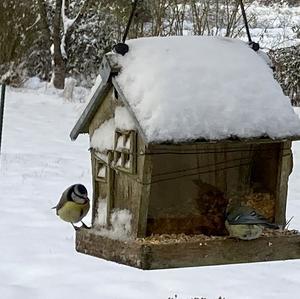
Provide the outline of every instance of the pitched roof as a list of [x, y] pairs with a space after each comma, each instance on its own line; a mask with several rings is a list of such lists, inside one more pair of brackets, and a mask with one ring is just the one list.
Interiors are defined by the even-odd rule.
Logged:
[[[268, 137], [278, 139], [300, 135], [300, 120], [291, 107], [289, 99], [284, 95], [278, 83], [274, 80], [272, 72], [262, 57], [252, 50], [244, 42], [227, 38], [190, 36], [183, 37], [157, 37], [137, 39], [128, 41], [129, 51], [124, 57], [117, 54], [121, 71], [115, 78], [114, 83], [122, 93], [128, 108], [134, 116], [147, 142], [152, 143], [169, 141], [180, 142], [199, 139], [216, 140], [226, 139], [231, 137], [250, 138]], [[93, 113], [84, 113], [90, 117]]]

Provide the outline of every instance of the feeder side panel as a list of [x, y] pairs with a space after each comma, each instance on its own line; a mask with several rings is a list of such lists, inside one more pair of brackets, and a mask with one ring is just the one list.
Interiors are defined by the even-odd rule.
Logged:
[[275, 222], [282, 225], [286, 224], [286, 208], [287, 200], [288, 182], [289, 176], [292, 170], [292, 164], [293, 164], [292, 160], [291, 141], [285, 141], [287, 142], [282, 142], [280, 148], [280, 152], [278, 166], [277, 189], [276, 197], [275, 218]]

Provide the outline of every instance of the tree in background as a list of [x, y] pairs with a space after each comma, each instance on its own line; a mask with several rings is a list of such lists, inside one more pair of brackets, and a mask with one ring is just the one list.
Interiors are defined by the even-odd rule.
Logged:
[[[131, 9], [132, 0], [26, 0], [19, 2], [15, 0], [0, 0], [0, 78], [5, 73], [9, 74], [12, 84], [19, 86], [27, 77], [38, 76], [44, 80], [51, 81], [56, 88], [63, 88], [66, 76], [71, 76], [84, 86], [91, 87], [97, 74], [103, 55], [112, 49], [114, 44], [121, 41]], [[197, 35], [218, 35], [236, 38], [245, 36], [244, 25], [241, 14], [238, 0], [139, 0], [129, 33], [127, 38], [135, 38], [145, 36], [162, 36], [192, 34]], [[281, 64], [276, 75], [283, 87], [295, 102], [295, 90], [298, 95], [296, 98], [299, 103], [299, 83], [295, 87], [292, 82], [300, 82], [295, 79], [291, 80], [289, 84], [284, 84], [284, 77], [295, 78], [292, 69], [286, 69]], [[259, 28], [263, 27], [261, 37], [256, 35], [255, 40], [259, 41], [275, 26], [257, 13], [253, 8], [247, 11], [250, 27]], [[290, 62], [294, 61], [289, 55], [298, 55], [299, 51], [290, 51], [279, 50], [275, 60], [282, 61], [285, 56]], [[290, 31], [283, 30], [289, 20], [288, 14], [283, 20], [274, 19], [272, 23], [280, 23], [286, 38], [291, 38]], [[280, 9], [283, 1], [256, 0], [256, 3], [275, 5]], [[292, 29], [300, 37], [299, 24], [294, 23]], [[254, 0], [244, 0], [247, 9]], [[286, 39], [281, 35], [280, 40], [279, 46]], [[289, 1], [298, 3], [300, 0], [290, 0]], [[273, 4], [280, 1], [281, 4]], [[289, 68], [293, 67], [290, 63]]]
[[[7, 61], [13, 61], [27, 71], [28, 76], [38, 75], [42, 79], [51, 80], [56, 88], [64, 89], [64, 81], [66, 76], [71, 75], [84, 82], [92, 81], [98, 70], [103, 54], [112, 49], [113, 44], [121, 40], [131, 8], [132, 0], [26, 0], [16, 6], [14, 0], [2, 0], [3, 10], [7, 14], [6, 18], [1, 18], [3, 25], [9, 18], [16, 28], [18, 39], [9, 39], [10, 28], [3, 26], [3, 40], [9, 41], [0, 44], [11, 44], [12, 50], [5, 49], [6, 59], [0, 59], [0, 65]], [[144, 36], [157, 36], [182, 35], [187, 33], [213, 35], [219, 34], [229, 36], [233, 36], [237, 26], [239, 17], [235, 0], [204, 0], [200, 1], [190, 0], [140, 0], [135, 14], [128, 38], [134, 38]], [[221, 27], [228, 23], [226, 30], [222, 32]], [[26, 42], [23, 48], [20, 38]], [[18, 61], [14, 58], [18, 56]]]
[[300, 45], [296, 46], [275, 50], [270, 51], [270, 56], [275, 67], [275, 76], [285, 93], [290, 98], [293, 105], [298, 107], [300, 104], [300, 71], [299, 73], [300, 67]]
[[24, 62], [22, 59], [24, 56], [29, 55], [30, 49], [32, 45], [36, 40], [38, 36], [36, 32], [37, 24], [39, 21], [38, 15], [34, 0], [26, 0], [19, 2], [12, 0], [2, 0], [0, 3], [0, 75], [7, 73], [15, 73], [16, 77], [18, 72], [23, 72], [27, 69], [24, 66]]
[[86, 0], [69, 2], [69, 0], [52, 0], [48, 1], [44, 0], [37, 0], [41, 21], [41, 26], [44, 40], [46, 45], [51, 49], [52, 59], [52, 81], [55, 87], [59, 89], [63, 89], [66, 75], [66, 63], [68, 59], [67, 52], [70, 42], [70, 38], [75, 28], [85, 14], [91, 1]]

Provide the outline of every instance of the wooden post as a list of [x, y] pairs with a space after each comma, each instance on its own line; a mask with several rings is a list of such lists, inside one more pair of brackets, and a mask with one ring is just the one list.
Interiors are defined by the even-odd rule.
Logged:
[[148, 212], [150, 199], [151, 182], [152, 172], [152, 160], [150, 155], [145, 155], [144, 159], [143, 168], [142, 180], [145, 184], [142, 185], [141, 190], [141, 194], [139, 206], [138, 219], [138, 224], [137, 237], [146, 237]]
[[2, 84], [1, 92], [1, 96], [0, 113], [0, 155], [1, 153], [2, 136], [3, 123], [4, 111], [5, 95], [6, 85], [4, 84]]
[[113, 159], [113, 152], [109, 152], [108, 155], [108, 167], [107, 172], [108, 170], [107, 177], [108, 190], [107, 199], [107, 221], [107, 225], [110, 225], [110, 218], [111, 212], [114, 206], [114, 192], [113, 188], [114, 180], [114, 171], [111, 166]]
[[276, 199], [275, 212], [275, 223], [279, 225], [286, 225], [286, 210], [287, 198], [288, 184], [288, 180], [291, 170], [292, 161], [291, 148], [291, 141], [286, 141], [281, 144], [281, 149], [280, 149], [278, 170]]

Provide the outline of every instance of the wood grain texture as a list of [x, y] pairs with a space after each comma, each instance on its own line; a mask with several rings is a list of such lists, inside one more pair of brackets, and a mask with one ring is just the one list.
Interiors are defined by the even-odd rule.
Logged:
[[[181, 233], [192, 234], [223, 235], [227, 233], [224, 227], [224, 216], [228, 203], [235, 205], [240, 205], [245, 196], [254, 197], [261, 193], [270, 193], [269, 199], [274, 198], [277, 188], [278, 159], [281, 142], [247, 143], [215, 143], [168, 145], [151, 145], [148, 153], [151, 157], [152, 170], [148, 217], [147, 235], [169, 233]], [[268, 200], [265, 204], [271, 214], [267, 217], [274, 221], [274, 205]], [[268, 210], [264, 206], [264, 202], [260, 201], [260, 205], [263, 210]]]
[[281, 144], [278, 165], [277, 189], [276, 192], [275, 215], [275, 222], [281, 225], [285, 225], [286, 221], [286, 206], [287, 202], [288, 182], [289, 176], [291, 172], [292, 166], [292, 160], [291, 143], [292, 142], [288, 141]]
[[199, 241], [165, 244], [152, 244], [134, 240], [126, 241], [113, 240], [99, 235], [90, 230], [80, 229], [76, 234], [76, 251], [108, 260], [146, 270], [153, 269], [161, 269], [185, 267], [216, 265], [258, 262], [281, 260], [296, 259], [300, 259], [300, 235], [265, 236], [255, 240], [249, 241], [244, 241], [226, 238], [222, 239], [215, 239]]

